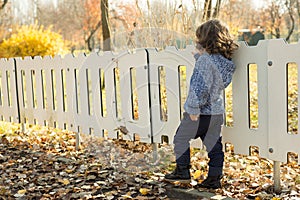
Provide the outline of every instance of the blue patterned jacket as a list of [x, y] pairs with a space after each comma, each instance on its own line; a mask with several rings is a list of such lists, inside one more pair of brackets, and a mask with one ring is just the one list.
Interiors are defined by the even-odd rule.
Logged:
[[224, 105], [223, 94], [224, 90], [230, 83], [232, 79], [232, 76], [235, 70], [235, 64], [230, 60], [226, 58], [219, 54], [211, 54], [205, 53], [201, 55], [197, 54], [193, 57], [195, 57], [196, 61], [193, 73], [191, 77], [188, 95], [184, 107], [185, 111], [189, 114], [198, 115], [198, 114], [207, 115], [213, 115], [222, 114], [225, 112]]

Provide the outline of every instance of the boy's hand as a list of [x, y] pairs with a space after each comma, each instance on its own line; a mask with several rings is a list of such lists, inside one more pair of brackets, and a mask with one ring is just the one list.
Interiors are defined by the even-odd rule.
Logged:
[[193, 115], [191, 114], [189, 115], [191, 120], [193, 121], [197, 121], [199, 117], [199, 115]]

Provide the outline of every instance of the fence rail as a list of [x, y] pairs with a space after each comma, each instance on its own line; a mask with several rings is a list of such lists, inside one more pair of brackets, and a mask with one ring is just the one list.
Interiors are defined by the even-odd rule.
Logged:
[[[153, 48], [138, 49], [134, 52], [124, 52], [117, 54], [111, 52], [93, 53], [87, 56], [83, 54], [76, 56], [68, 55], [63, 58], [59, 57], [45, 57], [4, 59], [0, 59], [0, 120], [7, 121], [52, 126], [81, 133], [93, 134], [102, 137], [116, 138], [121, 137], [128, 140], [132, 140], [138, 137], [142, 142], [151, 143], [160, 143], [167, 138], [169, 143], [173, 143], [173, 136], [179, 123], [183, 111], [182, 106], [185, 99], [194, 62], [191, 52], [194, 47], [188, 46], [182, 51], [170, 46], [161, 52]], [[294, 44], [287, 44], [282, 40], [267, 40], [259, 42], [257, 46], [249, 47], [242, 42], [234, 58], [237, 68], [233, 78], [232, 87], [232, 115], [233, 125], [224, 127], [223, 134], [224, 142], [234, 145], [234, 153], [249, 154], [249, 147], [259, 147], [259, 156], [276, 161], [287, 162], [288, 154], [292, 152], [299, 155], [300, 137], [298, 133], [299, 94], [289, 97], [288, 74], [288, 64], [292, 63], [297, 66], [296, 72], [299, 68], [300, 58], [300, 43]], [[255, 65], [256, 85], [256, 109], [253, 108], [252, 101], [250, 67]], [[291, 120], [288, 111], [289, 103], [288, 98], [295, 98], [295, 117]], [[257, 114], [257, 126], [253, 128], [250, 124], [252, 120], [250, 116], [254, 109]], [[297, 121], [293, 134], [288, 133], [289, 120]], [[294, 90], [298, 93], [299, 83], [299, 74], [294, 74], [297, 80]], [[126, 127], [126, 135], [119, 131]]]

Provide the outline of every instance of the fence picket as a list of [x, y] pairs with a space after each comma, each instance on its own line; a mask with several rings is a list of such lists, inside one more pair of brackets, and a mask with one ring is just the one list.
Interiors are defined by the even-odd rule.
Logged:
[[[15, 83], [16, 83], [15, 74], [15, 64], [13, 59], [0, 59], [0, 112], [0, 120], [12, 122], [19, 122], [18, 104], [17, 97], [17, 89]], [[9, 74], [9, 79], [8, 77]]]

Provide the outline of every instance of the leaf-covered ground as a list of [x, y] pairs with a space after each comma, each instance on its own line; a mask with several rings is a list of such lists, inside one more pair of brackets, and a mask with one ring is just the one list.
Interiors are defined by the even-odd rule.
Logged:
[[[43, 127], [33, 126], [28, 126], [24, 132], [20, 131], [19, 125], [8, 123], [0, 122], [0, 199], [104, 199], [168, 199], [166, 191], [167, 184], [163, 180], [163, 174], [170, 172], [175, 166], [170, 162], [174, 160], [172, 146], [162, 145], [158, 150], [158, 160], [152, 161], [152, 145], [120, 140], [112, 140], [90, 137], [91, 136], [82, 137], [82, 142], [79, 150], [75, 151], [75, 133]], [[226, 153], [223, 183], [223, 189], [211, 191], [215, 193], [217, 198], [221, 199], [226, 196], [241, 199], [300, 199], [300, 167], [294, 163], [281, 166], [282, 193], [278, 194], [272, 193], [272, 165], [270, 161], [253, 156], [243, 156]], [[192, 180], [190, 185], [175, 185], [176, 187], [193, 188], [204, 191], [197, 186], [207, 175], [207, 157], [204, 150], [193, 150], [192, 155]]]

